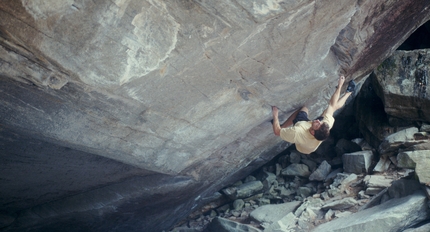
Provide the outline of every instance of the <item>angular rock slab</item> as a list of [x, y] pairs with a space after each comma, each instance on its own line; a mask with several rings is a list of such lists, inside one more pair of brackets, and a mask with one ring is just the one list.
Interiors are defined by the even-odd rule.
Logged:
[[327, 177], [331, 170], [331, 166], [328, 162], [324, 160], [316, 170], [309, 176], [309, 180], [313, 180], [322, 181]]
[[419, 143], [421, 143], [424, 141], [416, 140], [415, 139], [414, 135], [418, 132], [418, 128], [414, 127], [412, 127], [397, 132], [390, 135], [385, 138], [380, 145], [378, 149], [380, 154], [388, 153], [388, 154], [397, 152], [400, 147], [407, 147], [412, 146]]
[[334, 220], [316, 227], [313, 231], [316, 232], [335, 232], [358, 231], [402, 231], [424, 220], [429, 217], [429, 209], [427, 205], [427, 199], [425, 195], [422, 191], [419, 191], [414, 194], [403, 198], [393, 199], [382, 204], [353, 214], [345, 217]]
[[251, 181], [246, 183], [245, 183], [236, 187], [230, 187], [223, 190], [224, 194], [225, 194], [231, 199], [246, 198], [259, 193], [263, 190], [263, 185], [261, 181]]
[[297, 218], [293, 213], [290, 213], [288, 214], [280, 220], [272, 224], [266, 228], [265, 228], [264, 232], [282, 232], [295, 231], [294, 228], [296, 228]]
[[283, 203], [285, 204], [269, 205], [265, 205], [258, 208], [251, 212], [250, 216], [255, 220], [261, 223], [267, 222], [268, 223], [272, 223], [276, 222], [280, 220], [288, 214], [295, 211], [300, 205], [302, 203], [299, 201], [292, 201], [294, 202]]
[[373, 170], [374, 172], [378, 172], [382, 173], [388, 170], [391, 163], [392, 163], [390, 159], [387, 155], [384, 155], [380, 157], [380, 159], [377, 164]]
[[352, 207], [353, 206], [358, 204], [358, 203], [355, 199], [351, 197], [348, 197], [346, 198], [328, 203], [321, 207], [325, 210], [327, 209], [338, 210], [344, 210]]
[[398, 161], [398, 167], [409, 168], [414, 168], [417, 175], [419, 179], [420, 183], [426, 184], [430, 184], [430, 174], [429, 170], [430, 166], [430, 151], [428, 150], [424, 150], [422, 151], [411, 151], [403, 152], [399, 153], [397, 157]]
[[287, 176], [296, 176], [305, 177], [309, 177], [311, 173], [310, 172], [308, 166], [304, 164], [292, 164], [282, 170], [282, 175]]
[[217, 217], [212, 220], [212, 221], [207, 227], [204, 231], [205, 232], [260, 232], [262, 231], [254, 227], [244, 224], [243, 224], [230, 220], [223, 218]]
[[373, 153], [372, 151], [359, 151], [361, 152], [348, 153], [343, 155], [342, 158], [344, 166], [344, 172], [349, 173], [361, 174], [362, 173], [368, 173], [371, 163], [372, 163]]

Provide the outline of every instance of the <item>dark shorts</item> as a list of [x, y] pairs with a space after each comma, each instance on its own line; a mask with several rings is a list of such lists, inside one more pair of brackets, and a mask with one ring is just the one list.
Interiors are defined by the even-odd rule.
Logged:
[[[294, 125], [295, 124], [300, 121], [312, 121], [308, 118], [308, 114], [304, 111], [299, 111], [299, 112], [296, 117], [293, 121]], [[317, 119], [321, 121], [322, 121], [324, 117], [322, 116], [319, 117], [315, 119]]]

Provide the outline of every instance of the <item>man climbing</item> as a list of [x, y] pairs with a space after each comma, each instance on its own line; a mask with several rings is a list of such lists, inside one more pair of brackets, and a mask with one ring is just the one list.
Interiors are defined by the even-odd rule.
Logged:
[[345, 94], [340, 99], [340, 92], [345, 80], [345, 76], [339, 76], [338, 85], [336, 90], [330, 99], [328, 107], [319, 118], [312, 121], [308, 119], [308, 110], [305, 106], [295, 112], [281, 125], [278, 118], [278, 109], [276, 106], [272, 106], [273, 121], [273, 130], [275, 135], [280, 137], [284, 140], [291, 143], [295, 143], [297, 150], [302, 153], [309, 154], [315, 151], [323, 141], [329, 137], [330, 130], [334, 124], [334, 120], [333, 116], [334, 112], [344, 106], [345, 102], [354, 90], [355, 89], [355, 85], [354, 81], [350, 81]]

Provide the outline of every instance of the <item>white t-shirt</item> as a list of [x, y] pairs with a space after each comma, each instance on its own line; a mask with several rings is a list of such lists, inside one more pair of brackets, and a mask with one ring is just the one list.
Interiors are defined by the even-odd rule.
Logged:
[[[318, 140], [311, 134], [309, 130], [312, 125], [312, 121], [298, 121], [294, 126], [286, 128], [282, 128], [280, 132], [280, 137], [284, 140], [291, 143], [295, 143], [296, 147], [298, 151], [305, 154], [309, 154], [315, 151], [319, 146], [323, 142]], [[329, 126], [331, 129], [335, 121], [332, 115], [324, 115], [323, 117], [322, 123], [326, 122]]]

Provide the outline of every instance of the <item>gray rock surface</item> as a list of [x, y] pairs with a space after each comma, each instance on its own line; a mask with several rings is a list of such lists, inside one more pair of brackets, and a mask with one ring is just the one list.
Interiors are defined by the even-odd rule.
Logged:
[[429, 217], [429, 210], [426, 204], [426, 197], [423, 192], [416, 192], [418, 193], [403, 198], [393, 199], [382, 204], [356, 213], [349, 216], [343, 217], [321, 225], [315, 228], [313, 231], [323, 232], [328, 231], [332, 232], [355, 231], [401, 231]]
[[266, 232], [287, 232], [291, 231], [292, 232], [296, 230], [297, 217], [292, 213], [288, 213], [288, 214], [278, 221], [271, 224], [266, 228], [263, 230]]
[[[213, 193], [247, 175], [285, 149], [288, 144], [273, 136], [270, 123], [270, 104], [281, 108], [281, 117], [285, 117], [300, 105], [308, 104], [313, 116], [321, 114], [335, 85], [338, 74], [343, 73], [350, 79], [361, 80], [393, 51], [421, 24], [429, 19], [427, 1], [370, 1], [346, 0], [341, 2], [295, 1], [280, 2], [236, 0], [234, 4], [224, 1], [108, 1], [6, 0], [0, 2], [0, 94], [1, 142], [5, 152], [1, 154], [1, 202], [6, 214], [15, 218], [11, 230], [21, 231], [36, 227], [46, 231], [63, 229], [79, 225], [81, 231], [95, 229], [108, 232], [112, 227], [119, 231], [138, 231], [142, 228], [151, 228], [155, 231], [167, 230], [195, 209], [209, 201]], [[30, 212], [42, 208], [43, 214]]]
[[[428, 73], [430, 70], [430, 50], [415, 50], [413, 51], [396, 51], [391, 57], [387, 59], [374, 71], [376, 78], [376, 91], [384, 103], [385, 110], [388, 115], [401, 119], [400, 121], [430, 121], [430, 88], [428, 88]], [[394, 119], [389, 121], [395, 123]], [[401, 82], [401, 88], [399, 84]]]
[[310, 172], [308, 166], [304, 164], [292, 164], [282, 170], [281, 174], [287, 176], [296, 176], [305, 177], [309, 177], [311, 173]]
[[427, 151], [423, 150], [424, 151], [412, 151], [402, 152], [397, 156], [398, 160], [398, 165], [399, 167], [410, 168], [414, 168], [417, 175], [421, 183], [428, 184], [430, 183], [430, 174], [428, 170], [429, 170], [430, 166], [430, 152], [428, 149]]
[[330, 209], [335, 210], [343, 210], [348, 209], [356, 205], [357, 205], [357, 201], [353, 198], [352, 197], [349, 197], [327, 203], [322, 206], [322, 209], [326, 210]]
[[371, 170], [369, 170], [370, 166], [372, 163], [373, 156], [373, 152], [371, 151], [358, 151], [360, 152], [348, 153], [343, 155], [342, 158], [344, 167], [344, 171], [347, 173], [354, 173], [356, 174], [367, 173]]
[[327, 161], [323, 161], [315, 171], [309, 176], [309, 180], [316, 180], [320, 181], [325, 180], [328, 175], [329, 174], [331, 170], [331, 166], [329, 165]]
[[426, 232], [430, 231], [430, 223], [427, 223], [427, 224], [420, 226], [416, 228], [412, 228], [404, 230], [403, 232]]
[[261, 223], [273, 223], [278, 221], [289, 214], [290, 213], [295, 211], [302, 203], [303, 202], [297, 201], [293, 201], [295, 202], [282, 203], [284, 204], [268, 205], [262, 206], [258, 208], [251, 212], [250, 216], [255, 220]]
[[408, 147], [414, 145], [418, 143], [422, 143], [424, 141], [416, 140], [415, 139], [414, 135], [418, 132], [418, 128], [414, 127], [412, 127], [397, 132], [390, 135], [386, 137], [379, 147], [378, 149], [381, 154], [389, 153], [396, 153], [400, 147]]
[[212, 221], [207, 227], [204, 231], [205, 232], [261, 232], [261, 230], [251, 226], [239, 223], [234, 221], [219, 217], [215, 217]]

